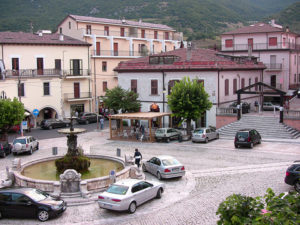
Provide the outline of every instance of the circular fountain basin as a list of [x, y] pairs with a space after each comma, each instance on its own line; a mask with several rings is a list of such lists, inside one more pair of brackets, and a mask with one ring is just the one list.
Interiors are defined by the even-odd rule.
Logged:
[[[32, 187], [40, 189], [49, 192], [54, 192], [55, 186], [59, 185], [59, 174], [56, 175], [55, 160], [63, 156], [57, 156], [55, 157], [50, 157], [46, 159], [41, 159], [29, 162], [22, 164], [20, 171], [14, 171], [16, 182], [17, 185], [23, 187]], [[129, 178], [130, 167], [125, 167], [125, 162], [119, 158], [111, 157], [107, 156], [91, 155], [87, 155], [91, 161], [90, 173], [86, 174], [82, 174], [81, 179], [87, 183], [87, 189], [89, 192], [98, 191], [102, 190], [109, 186], [111, 182], [109, 175], [110, 170], [116, 170], [116, 180]]]

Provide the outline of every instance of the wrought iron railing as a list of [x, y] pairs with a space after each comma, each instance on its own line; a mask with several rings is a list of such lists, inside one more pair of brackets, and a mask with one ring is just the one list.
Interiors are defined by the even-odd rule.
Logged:
[[64, 75], [67, 76], [89, 76], [90, 74], [90, 70], [86, 69], [72, 69], [68, 70], [64, 70]]
[[58, 77], [62, 76], [62, 72], [61, 70], [53, 69], [24, 69], [20, 70], [5, 70], [5, 77], [16, 77], [16, 78], [20, 76], [21, 77], [34, 77], [51, 76]]
[[300, 50], [300, 45], [294, 44], [295, 43], [283, 42], [278, 42], [277, 44], [273, 45], [272, 45], [269, 43], [256, 43], [252, 45], [246, 44], [234, 44], [231, 46], [226, 45], [222, 45], [222, 51], [248, 51], [251, 46], [252, 50], [265, 50], [284, 49], [291, 49]]
[[156, 54], [153, 52], [149, 52], [151, 51], [145, 50], [140, 52], [136, 51], [123, 51], [105, 50], [94, 50], [92, 51], [92, 55], [93, 57], [102, 56], [138, 56], [136, 57], [147, 56], [152, 54]]
[[92, 97], [92, 93], [90, 92], [80, 92], [78, 93], [64, 93], [64, 99], [67, 100], [79, 99], [90, 98]]
[[269, 70], [282, 70], [282, 64], [280, 63], [272, 63], [268, 64], [264, 63], [266, 66], [268, 71]]

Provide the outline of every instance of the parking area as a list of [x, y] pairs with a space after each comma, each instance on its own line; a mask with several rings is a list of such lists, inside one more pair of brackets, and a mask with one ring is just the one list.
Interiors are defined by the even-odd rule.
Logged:
[[[134, 214], [114, 212], [98, 208], [97, 203], [69, 207], [61, 217], [45, 222], [45, 224], [154, 224], [216, 224], [217, 218], [215, 214], [219, 204], [223, 200], [230, 194], [239, 193], [253, 196], [264, 195], [267, 188], [271, 187], [277, 193], [294, 189], [284, 183], [285, 170], [292, 161], [300, 158], [300, 145], [297, 140], [293, 143], [264, 141], [252, 149], [246, 148], [234, 149], [233, 140], [224, 139], [214, 140], [208, 143], [199, 143], [171, 141], [170, 143], [154, 143], [115, 141], [108, 140], [109, 133], [107, 129], [100, 132], [89, 132], [79, 135], [78, 144], [82, 146], [86, 153], [116, 156], [116, 149], [121, 148], [121, 156], [134, 154], [134, 149], [138, 148], [145, 161], [156, 155], [169, 155], [173, 156], [183, 163], [187, 172], [182, 179], [162, 180], [166, 185], [166, 190], [161, 199], [155, 199], [139, 207]], [[16, 157], [20, 158], [24, 161], [51, 156], [53, 146], [58, 147], [59, 154], [64, 154], [66, 150], [66, 137], [40, 139], [40, 149], [31, 155], [24, 155], [16, 156], [10, 155], [0, 161], [1, 178], [3, 178], [5, 166], [11, 166], [11, 160]], [[26, 220], [10, 219], [2, 219], [0, 224], [37, 224], [38, 220], [30, 219]], [[146, 179], [157, 180], [154, 176], [146, 173]]]

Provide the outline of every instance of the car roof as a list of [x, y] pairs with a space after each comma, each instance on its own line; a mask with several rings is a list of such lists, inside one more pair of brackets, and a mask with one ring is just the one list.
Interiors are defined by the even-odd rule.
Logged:
[[246, 128], [244, 129], [238, 130], [237, 132], [250, 131], [255, 129]]
[[33, 136], [24, 136], [15, 138], [16, 139], [20, 139], [29, 138]]
[[119, 181], [118, 181], [114, 184], [118, 185], [131, 186], [132, 186], [137, 183], [141, 182], [143, 180], [133, 179], [124, 179]]
[[35, 190], [35, 188], [32, 188], [23, 187], [19, 188], [4, 188], [0, 189], [0, 193], [14, 192], [17, 193], [25, 193], [27, 191], [31, 190]]
[[174, 157], [166, 155], [159, 155], [161, 156], [156, 156], [157, 158], [162, 159], [167, 159], [174, 158]]

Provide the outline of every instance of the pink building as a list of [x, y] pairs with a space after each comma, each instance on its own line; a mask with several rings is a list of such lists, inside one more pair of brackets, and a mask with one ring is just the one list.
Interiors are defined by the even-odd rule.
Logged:
[[[273, 19], [270, 24], [262, 23], [258, 23], [221, 34], [222, 48], [221, 52], [228, 54], [239, 56], [247, 56], [249, 55], [257, 57], [259, 61], [264, 63], [267, 68], [264, 72], [263, 81], [264, 83], [281, 90], [287, 92], [287, 94], [293, 90], [300, 87], [300, 35], [290, 31], [288, 27], [284, 28], [281, 26], [276, 24]], [[250, 84], [246, 83], [247, 87]]]

